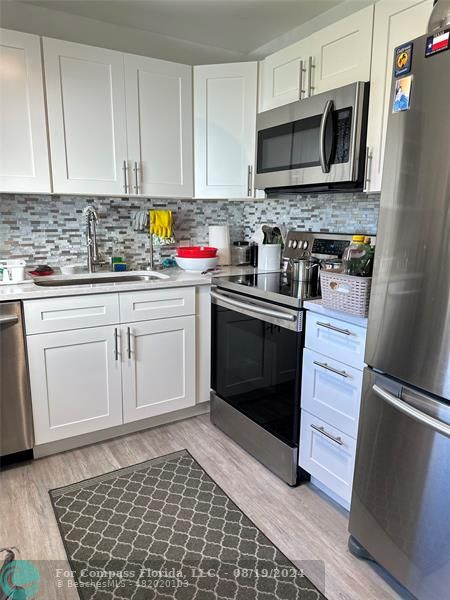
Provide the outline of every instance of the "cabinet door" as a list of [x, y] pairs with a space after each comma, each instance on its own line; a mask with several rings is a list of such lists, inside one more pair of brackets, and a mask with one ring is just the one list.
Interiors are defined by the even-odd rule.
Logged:
[[308, 59], [308, 96], [320, 93], [347, 85], [357, 81], [369, 81], [371, 64], [373, 20], [373, 6], [369, 6], [319, 31], [308, 38], [309, 55], [313, 57], [312, 64]]
[[194, 119], [195, 153], [195, 197], [215, 198], [244, 197], [253, 195], [252, 175], [255, 156], [256, 107], [257, 101], [257, 62], [202, 66], [194, 67]]
[[420, 36], [425, 34], [429, 17], [433, 6], [433, 0], [398, 0], [394, 2], [390, 0], [382, 0], [375, 5], [375, 12], [370, 96], [368, 132], [367, 142], [369, 159], [366, 177], [366, 191], [381, 191], [384, 151], [388, 117], [392, 106], [391, 91], [395, 48]]
[[0, 29], [0, 87], [1, 91], [0, 110], [0, 192], [40, 192], [47, 193], [51, 191], [49, 169], [46, 124], [43, 87], [40, 41], [38, 36], [19, 32]]
[[343, 432], [356, 440], [357, 436], [362, 384], [362, 371], [353, 368], [305, 348], [303, 356], [303, 369], [301, 403], [302, 408], [330, 423]]
[[305, 410], [301, 410], [301, 424], [299, 458], [299, 465], [347, 503], [351, 501], [356, 449], [356, 441], [321, 419], [310, 414]]
[[296, 101], [307, 97], [307, 91], [308, 87], [307, 74], [310, 52], [306, 41], [300, 41], [269, 56], [260, 63], [259, 113], [261, 112]]
[[127, 194], [126, 179], [128, 174], [124, 166], [127, 158], [123, 54], [114, 51], [51, 39], [44, 38], [44, 58], [52, 168], [54, 191], [58, 193], [102, 194]]
[[114, 326], [85, 329], [28, 336], [27, 341], [35, 435], [36, 444], [42, 444], [122, 424], [121, 365], [119, 351], [119, 339], [115, 337], [116, 330]]
[[123, 360], [123, 396], [124, 422], [131, 422], [195, 405], [195, 316], [190, 316], [135, 323], [122, 327], [122, 336], [125, 341]]
[[136, 194], [179, 197], [193, 197], [192, 106], [192, 66], [125, 54], [126, 107], [127, 119], [128, 153], [132, 170], [131, 193]]

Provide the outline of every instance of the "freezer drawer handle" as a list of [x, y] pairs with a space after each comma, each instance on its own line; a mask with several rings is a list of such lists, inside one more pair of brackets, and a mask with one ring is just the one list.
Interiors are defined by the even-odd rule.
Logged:
[[267, 309], [257, 306], [238, 301], [218, 293], [211, 291], [210, 293], [212, 297], [223, 302], [235, 307], [240, 308], [254, 312], [254, 313], [269, 316], [283, 320], [294, 322], [296, 320], [296, 316], [291, 314], [285, 313], [278, 311]]
[[5, 317], [0, 317], [0, 326], [3, 325], [17, 323], [18, 321], [18, 317], [16, 316], [9, 316]]
[[326, 363], [322, 363], [317, 361], [313, 361], [313, 365], [314, 364], [322, 368], [332, 372], [345, 378], [349, 378], [351, 376], [345, 371], [341, 371], [331, 366]]
[[331, 434], [324, 429], [324, 427], [318, 426], [311, 424], [311, 428], [315, 430], [326, 437], [340, 446], [341, 446], [345, 445], [341, 437], [336, 437]]
[[424, 425], [425, 425], [431, 428], [435, 431], [444, 435], [450, 438], [450, 426], [426, 414], [415, 408], [376, 385], [373, 385], [373, 389], [374, 393], [386, 402], [404, 414]]
[[317, 325], [324, 328], [329, 329], [336, 332], [341, 333], [347, 336], [355, 335], [354, 333], [347, 329], [342, 329], [332, 325], [331, 323], [316, 322]]

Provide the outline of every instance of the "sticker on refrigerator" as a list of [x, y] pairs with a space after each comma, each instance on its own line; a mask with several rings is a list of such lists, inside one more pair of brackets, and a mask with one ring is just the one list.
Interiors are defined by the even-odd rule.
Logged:
[[425, 56], [429, 57], [444, 51], [449, 50], [450, 46], [450, 28], [428, 37], [426, 41], [426, 45]]
[[413, 76], [411, 75], [396, 80], [394, 99], [393, 106], [393, 112], [397, 113], [409, 110], [410, 108], [412, 86]]
[[398, 47], [395, 50], [394, 75], [396, 78], [407, 74], [411, 72], [413, 51], [413, 43], [409, 43]]

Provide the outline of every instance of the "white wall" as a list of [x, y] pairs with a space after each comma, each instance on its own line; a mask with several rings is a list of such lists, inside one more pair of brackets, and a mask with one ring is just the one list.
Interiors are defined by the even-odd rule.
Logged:
[[133, 28], [118, 26], [97, 20], [68, 14], [61, 11], [53, 10], [23, 3], [16, 0], [0, 0], [0, 26], [4, 28], [22, 31], [39, 35], [108, 48], [121, 51], [188, 64], [211, 64], [246, 60], [246, 56], [241, 53], [176, 39]]

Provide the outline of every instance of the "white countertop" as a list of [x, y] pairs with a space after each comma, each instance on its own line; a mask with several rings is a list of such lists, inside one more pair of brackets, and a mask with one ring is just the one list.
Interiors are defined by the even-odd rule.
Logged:
[[[21, 284], [0, 286], [0, 301], [27, 300], [43, 298], [106, 293], [118, 293], [116, 292], [177, 287], [210, 285], [213, 277], [246, 274], [252, 274], [258, 271], [252, 267], [238, 267], [228, 266], [214, 272], [203, 275], [201, 273], [184, 271], [176, 267], [159, 271], [163, 276], [167, 274], [168, 278], [146, 281], [86, 284], [78, 285], [48, 287], [36, 285], [32, 280]], [[121, 275], [118, 273], [108, 273], [112, 275]], [[128, 276], [134, 272], [127, 272]]]
[[335, 310], [324, 307], [320, 298], [316, 300], [309, 300], [304, 302], [304, 308], [313, 312], [317, 313], [322, 314], [329, 317], [339, 319], [345, 322], [360, 326], [366, 328], [368, 324], [368, 318], [358, 317], [345, 312]]

